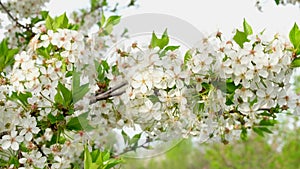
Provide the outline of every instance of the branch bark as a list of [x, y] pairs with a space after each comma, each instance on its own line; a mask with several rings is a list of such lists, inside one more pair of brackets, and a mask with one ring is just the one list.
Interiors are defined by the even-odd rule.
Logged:
[[111, 97], [119, 96], [123, 94], [124, 93], [126, 92], [124, 91], [116, 91], [122, 88], [128, 84], [128, 82], [124, 82], [120, 83], [121, 84], [114, 86], [116, 87], [113, 87], [102, 93], [98, 94], [90, 99], [90, 105], [95, 103], [101, 100], [105, 100]]
[[22, 24], [18, 21], [18, 18], [14, 17], [11, 13], [2, 2], [1, 0], [0, 3], [1, 8], [3, 8], [3, 9], [6, 13], [10, 19], [11, 19], [15, 22], [17, 26], [22, 28], [26, 29], [26, 30], [31, 32], [31, 28], [28, 26], [26, 26]]

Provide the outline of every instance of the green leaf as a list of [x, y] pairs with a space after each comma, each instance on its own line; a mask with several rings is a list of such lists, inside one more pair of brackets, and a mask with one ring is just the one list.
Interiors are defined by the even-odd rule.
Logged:
[[85, 144], [84, 155], [84, 169], [90, 169], [91, 167], [92, 162], [92, 158], [87, 146]]
[[89, 85], [88, 83], [83, 85], [82, 85], [79, 87], [74, 89], [73, 94], [73, 102], [75, 103], [81, 99], [87, 94], [90, 89], [89, 90]]
[[227, 79], [226, 82], [226, 92], [230, 94], [234, 93], [236, 89], [240, 88], [241, 86], [242, 85], [235, 86], [234, 81], [231, 79]]
[[259, 122], [259, 126], [273, 126], [278, 122], [276, 120], [270, 119], [264, 119]]
[[66, 129], [70, 130], [79, 131], [86, 130], [84, 131], [89, 131], [93, 129], [95, 129], [90, 125], [89, 124], [89, 120], [87, 119], [88, 117], [88, 112], [84, 113], [76, 117], [72, 117], [68, 123], [67, 122]]
[[253, 127], [253, 131], [259, 135], [263, 137], [264, 137], [264, 134], [262, 130], [260, 130], [260, 128]]
[[63, 104], [64, 102], [64, 100], [61, 94], [58, 90], [57, 88], [57, 93], [54, 98], [55, 103], [59, 104]]
[[267, 133], [272, 134], [274, 133], [269, 129], [266, 127], [260, 127], [260, 130]]
[[111, 24], [107, 25], [106, 25], [102, 34], [100, 35], [110, 35], [113, 30], [113, 25]]
[[179, 48], [181, 46], [168, 46], [163, 50], [168, 51], [170, 51], [168, 50], [173, 51]]
[[55, 116], [50, 113], [47, 115], [47, 118], [51, 124], [54, 124], [58, 122], [64, 121], [64, 116], [62, 114], [58, 114]]
[[233, 99], [234, 101], [234, 93], [233, 93], [231, 94], [230, 94], [226, 96], [226, 100], [225, 104], [228, 106], [233, 105], [234, 104]]
[[66, 15], [66, 13], [63, 14], [55, 18], [54, 26], [55, 24], [54, 29], [63, 28], [67, 28], [68, 26], [68, 19]]
[[2, 40], [0, 44], [0, 55], [5, 55], [7, 53], [8, 49], [8, 38], [6, 38]]
[[135, 5], [136, 1], [137, 0], [130, 0], [130, 4], [129, 2], [128, 7], [133, 6]]
[[159, 53], [160, 57], [161, 57], [165, 56], [168, 51], [173, 51], [179, 48], [181, 46], [167, 46], [167, 48], [166, 46], [160, 54]]
[[234, 35], [233, 40], [242, 48], [243, 48], [243, 44], [246, 42], [250, 42], [249, 41], [247, 38], [247, 34], [243, 32], [242, 32], [237, 29], [235, 36]]
[[91, 9], [94, 10], [95, 10], [95, 9], [97, 6], [99, 2], [99, 0], [90, 0], [91, 5]]
[[192, 57], [191, 50], [189, 50], [185, 53], [184, 58], [184, 63], [186, 64]]
[[43, 21], [44, 20], [48, 17], [49, 12], [47, 11], [41, 11], [40, 13], [42, 17]]
[[279, 5], [280, 1], [281, 0], [275, 0], [276, 5]]
[[110, 161], [106, 164], [106, 168], [108, 169], [112, 168], [117, 165], [123, 162], [121, 161], [123, 160], [114, 159], [113, 159], [109, 160]]
[[105, 13], [102, 13], [101, 18], [100, 25], [99, 26], [101, 27], [105, 24], [106, 18], [104, 14]]
[[92, 161], [97, 164], [101, 165], [102, 163], [102, 159], [101, 154], [102, 152], [101, 151], [97, 149], [98, 150], [94, 150], [90, 153], [92, 158]]
[[12, 92], [12, 95], [10, 97], [11, 100], [19, 102], [26, 107], [28, 106], [28, 102], [27, 99], [33, 96], [32, 95], [30, 92], [22, 93]]
[[289, 34], [289, 38], [294, 47], [296, 51], [299, 51], [300, 49], [300, 31], [298, 25], [295, 23]]
[[245, 17], [243, 23], [244, 33], [246, 33], [248, 35], [254, 34], [253, 33], [251, 26], [247, 23]]
[[62, 29], [64, 28], [68, 28], [70, 26], [69, 23], [68, 19], [66, 15], [66, 13], [63, 14], [59, 16], [54, 18], [55, 19], [51, 18], [48, 14], [46, 20], [46, 28], [49, 30], [53, 30], [55, 31], [60, 28]]
[[300, 67], [300, 57], [296, 58], [292, 61], [291, 66], [293, 68], [295, 68]]
[[106, 26], [111, 25], [116, 25], [120, 22], [121, 16], [114, 15], [112, 16], [111, 16], [107, 19], [106, 24]]
[[243, 127], [241, 132], [240, 137], [243, 141], [246, 141], [248, 139], [247, 128]]
[[15, 60], [14, 57], [19, 51], [19, 49], [9, 49], [8, 44], [8, 38], [4, 39], [3, 39], [0, 44], [0, 72], [2, 72], [6, 67], [10, 66], [12, 67], [14, 63]]
[[102, 0], [101, 6], [107, 6], [108, 5], [107, 0]]
[[73, 72], [72, 75], [73, 79], [72, 77], [72, 92], [73, 102], [74, 104], [83, 98], [89, 90], [89, 84], [87, 83], [83, 85], [80, 85], [80, 74], [81, 76], [80, 72]]
[[100, 22], [98, 22], [99, 28], [100, 26], [103, 30], [104, 31], [100, 33], [100, 36], [110, 35], [113, 30], [114, 25], [118, 24], [120, 22], [121, 16], [114, 15], [109, 17], [106, 21], [106, 19], [104, 14], [102, 14]]
[[70, 106], [70, 103], [71, 105], [73, 99], [72, 96], [72, 92], [66, 87], [61, 83], [59, 81], [58, 85], [58, 89], [61, 93], [63, 97], [64, 101], [66, 107]]
[[54, 30], [53, 24], [54, 20], [48, 15], [47, 16], [46, 20], [46, 24], [45, 24], [47, 29], [50, 30]]
[[161, 38], [160, 39], [158, 38], [157, 37], [155, 33], [153, 31], [152, 36], [151, 42], [150, 44], [151, 48], [160, 47], [158, 48], [162, 49], [166, 46], [167, 46], [169, 42], [169, 38], [167, 33], [167, 29], [166, 29], [163, 34]]
[[129, 143], [130, 145], [135, 144], [137, 144], [140, 138], [142, 133], [140, 133], [135, 135], [130, 139]]
[[56, 123], [56, 119], [55, 116], [53, 116], [50, 112], [47, 116], [47, 118], [51, 124], [55, 124]]
[[46, 48], [42, 47], [37, 49], [37, 54], [42, 56], [46, 59], [50, 59], [51, 57], [50, 53], [51, 51], [52, 46], [50, 45]]
[[100, 61], [102, 62], [100, 63], [96, 61], [94, 62], [95, 64], [96, 69], [98, 74], [97, 79], [97, 81], [102, 83], [106, 83], [107, 81], [106, 72], [107, 74], [110, 68], [107, 62], [103, 60], [104, 61]]
[[121, 134], [122, 134], [125, 144], [127, 144], [129, 142], [130, 138], [124, 130], [122, 130]]
[[104, 164], [106, 160], [107, 162], [110, 158], [110, 153], [108, 151], [104, 151], [103, 153], [102, 151], [102, 158]]
[[13, 64], [15, 60], [14, 57], [19, 51], [19, 49], [10, 49], [7, 53], [5, 61], [5, 65], [8, 66]]

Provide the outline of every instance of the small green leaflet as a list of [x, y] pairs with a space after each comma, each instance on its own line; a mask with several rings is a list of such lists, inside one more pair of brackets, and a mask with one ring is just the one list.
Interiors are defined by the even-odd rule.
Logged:
[[160, 57], [161, 57], [165, 56], [168, 51], [173, 51], [181, 47], [179, 46], [166, 46], [160, 54], [159, 53]]
[[56, 18], [55, 19], [54, 25], [58, 28], [68, 28], [68, 19], [66, 15], [66, 13], [65, 13], [61, 15]]
[[237, 29], [235, 36], [234, 35], [233, 40], [242, 48], [243, 48], [243, 44], [246, 42], [250, 42], [249, 41], [247, 38], [247, 34], [238, 30]]
[[88, 118], [88, 112], [82, 114], [77, 117], [72, 117], [68, 123], [67, 122], [66, 129], [70, 130], [79, 131], [83, 130], [88, 131], [92, 131], [90, 130], [94, 129], [90, 124], [89, 126], [89, 122], [87, 118]]
[[142, 134], [142, 133], [135, 134], [132, 138], [129, 137], [127, 133], [123, 130], [122, 130], [121, 134], [122, 134], [124, 141], [124, 143], [129, 145], [132, 150], [136, 150], [138, 146], [138, 141], [139, 141]]
[[73, 102], [74, 104], [83, 98], [89, 90], [89, 84], [87, 83], [83, 85], [80, 85], [80, 74], [81, 76], [80, 72], [78, 72], [74, 71], [72, 74], [72, 92]]
[[99, 4], [99, 0], [90, 0], [91, 5], [91, 9], [93, 10], [97, 9], [96, 8]]
[[253, 127], [253, 131], [259, 135], [263, 137], [264, 137], [264, 134], [267, 133], [272, 134], [273, 132], [266, 127]]
[[91, 169], [92, 159], [91, 155], [88, 149], [87, 145], [85, 145], [84, 156], [84, 168], [87, 169]]
[[130, 138], [124, 130], [122, 130], [121, 134], [122, 134], [124, 141], [125, 145], [126, 144], [129, 142]]
[[243, 23], [244, 32], [248, 35], [254, 34], [253, 33], [253, 31], [250, 25], [246, 22], [245, 17]]
[[291, 42], [293, 45], [295, 52], [297, 55], [300, 54], [300, 31], [298, 25], [295, 23], [289, 34], [289, 38]]
[[59, 81], [57, 88], [57, 93], [54, 98], [55, 103], [58, 105], [62, 105], [65, 109], [70, 109], [71, 107], [72, 102], [73, 104], [72, 92], [67, 88], [60, 82]]
[[50, 52], [51, 54], [52, 46], [53, 45], [50, 45], [46, 48], [42, 47], [37, 49], [37, 53], [42, 56], [46, 59], [50, 59], [51, 57]]
[[50, 30], [54, 30], [53, 25], [54, 20], [48, 15], [46, 19], [46, 28]]
[[66, 17], [66, 13], [63, 14], [59, 16], [54, 18], [54, 19], [48, 15], [47, 14], [46, 23], [46, 27], [48, 30], [52, 30], [56, 31], [58, 29], [71, 29], [75, 30], [79, 28], [78, 27], [77, 25], [69, 24], [69, 21], [67, 15]]
[[291, 64], [291, 67], [294, 68], [300, 67], [300, 57], [299, 57], [295, 59], [294, 59]]
[[185, 65], [192, 57], [191, 50], [189, 50], [185, 53], [184, 60]]
[[110, 16], [106, 21], [106, 18], [104, 14], [102, 14], [100, 22], [98, 22], [99, 28], [100, 26], [103, 30], [103, 32], [99, 35], [107, 35], [111, 34], [112, 30], [113, 32], [113, 27], [119, 23], [121, 18], [121, 16], [116, 15]]
[[11, 100], [18, 101], [23, 105], [26, 107], [28, 106], [28, 98], [32, 97], [32, 94], [30, 92], [22, 93], [12, 92], [12, 95], [10, 97]]
[[240, 138], [244, 141], [246, 141], [248, 138], [247, 128], [243, 127], [242, 128], [242, 132], [241, 130]]
[[279, 5], [280, 1], [281, 0], [275, 0], [276, 5]]
[[120, 22], [121, 16], [114, 15], [112, 16], [111, 16], [107, 19], [106, 23], [106, 27], [108, 25], [116, 25]]
[[150, 44], [151, 48], [160, 47], [158, 48], [162, 49], [166, 46], [168, 45], [169, 41], [169, 37], [167, 33], [167, 29], [166, 29], [163, 34], [161, 38], [159, 39], [153, 31], [152, 36], [152, 38]]
[[85, 146], [84, 151], [84, 169], [110, 169], [123, 162], [121, 161], [123, 160], [112, 158], [109, 151], [103, 150], [105, 151], [95, 150], [94, 150], [91, 152], [90, 153], [87, 146]]
[[259, 122], [259, 126], [273, 126], [277, 123], [279, 123], [275, 120], [271, 119], [264, 119]]
[[14, 56], [20, 51], [17, 49], [9, 49], [8, 46], [8, 38], [4, 39], [3, 39], [0, 44], [0, 72], [2, 72], [6, 67], [11, 66], [13, 65], [15, 61]]
[[55, 116], [50, 113], [49, 113], [47, 117], [47, 118], [51, 124], [55, 124], [61, 122], [65, 120], [64, 117], [65, 119], [64, 115], [60, 114], [58, 114]]
[[108, 61], [102, 60], [104, 61], [100, 61], [102, 62], [100, 63], [96, 61], [94, 61], [97, 73], [98, 73], [97, 79], [97, 83], [98, 82], [104, 83], [107, 82], [106, 72], [107, 74], [110, 68], [107, 62]]
[[244, 31], [239, 31], [237, 28], [235, 36], [234, 35], [233, 40], [242, 48], [243, 48], [243, 44], [246, 42], [249, 42], [248, 38], [247, 40], [248, 35], [254, 34], [253, 33], [253, 31], [251, 27], [247, 22], [245, 18], [243, 22], [243, 27]]

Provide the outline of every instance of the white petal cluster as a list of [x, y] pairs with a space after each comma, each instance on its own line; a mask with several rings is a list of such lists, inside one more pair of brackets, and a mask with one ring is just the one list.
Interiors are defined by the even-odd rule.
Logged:
[[[128, 81], [129, 86], [123, 95], [114, 99], [118, 104], [113, 105], [122, 118], [118, 119], [112, 117], [114, 123], [127, 125], [138, 124], [151, 135], [158, 135], [169, 128], [182, 131], [183, 135], [189, 134], [196, 135], [202, 138], [209, 138], [224, 141], [229, 141], [235, 137], [239, 137], [242, 128], [250, 127], [258, 123], [261, 119], [261, 113], [266, 112], [270, 113], [271, 109], [277, 106], [284, 110], [288, 108], [297, 111], [299, 97], [293, 94], [290, 82], [292, 71], [290, 67], [292, 56], [289, 45], [279, 34], [270, 40], [261, 35], [253, 35], [249, 37], [249, 41], [244, 43], [243, 49], [232, 40], [226, 40], [219, 32], [203, 38], [195, 49], [189, 51], [192, 57], [185, 61], [178, 50], [168, 52], [161, 57], [159, 48], [138, 47], [134, 46], [123, 49], [117, 49], [115, 55], [116, 59], [115, 64], [118, 68], [120, 74], [109, 75], [113, 87], [115, 83], [114, 79]], [[108, 112], [109, 116], [115, 116]]]
[[[23, 158], [19, 158], [19, 163], [26, 167], [42, 168], [48, 166], [51, 162], [51, 168], [69, 168], [74, 161], [80, 161], [84, 143], [88, 143], [97, 148], [102, 148], [109, 143], [113, 148], [115, 141], [111, 134], [114, 129], [139, 126], [150, 139], [168, 140], [172, 138], [193, 136], [198, 138], [202, 141], [219, 141], [226, 143], [240, 136], [241, 131], [258, 124], [266, 116], [262, 114], [272, 114], [275, 109], [281, 111], [288, 110], [300, 113], [300, 97], [294, 94], [290, 80], [292, 73], [291, 64], [293, 57], [290, 44], [282, 37], [277, 35], [272, 39], [267, 39], [262, 35], [251, 35], [241, 48], [233, 39], [226, 40], [219, 32], [203, 37], [196, 46], [185, 54], [179, 49], [165, 51], [157, 47], [153, 48], [135, 43], [128, 47], [119, 47], [113, 52], [111, 62], [107, 61], [109, 69], [104, 71], [104, 80], [108, 82], [104, 88], [96, 81], [99, 73], [95, 65], [103, 63], [104, 39], [91, 37], [85, 38], [81, 32], [67, 29], [41, 31], [32, 39], [27, 51], [21, 51], [15, 55], [15, 62], [11, 71], [0, 74], [0, 131], [6, 131], [0, 138], [0, 146], [5, 151], [20, 151]], [[74, 94], [72, 76], [75, 70], [80, 71], [80, 85], [89, 84], [89, 90], [86, 95], [74, 105], [74, 113], [60, 108], [58, 92], [58, 86], [63, 85]], [[84, 122], [92, 126], [92, 130], [69, 131], [65, 125], [74, 117], [79, 117], [85, 113], [89, 113]], [[116, 86], [122, 82], [129, 84], [118, 90], [121, 94], [91, 103], [90, 99]], [[53, 158], [45, 160], [47, 156]]]

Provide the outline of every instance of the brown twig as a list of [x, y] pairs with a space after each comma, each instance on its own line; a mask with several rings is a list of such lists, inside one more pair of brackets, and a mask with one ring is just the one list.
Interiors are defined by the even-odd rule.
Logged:
[[47, 156], [43, 151], [40, 145], [38, 145], [34, 140], [33, 143], [36, 147], [37, 146], [38, 149], [43, 156], [47, 157]]
[[28, 31], [31, 31], [31, 28], [20, 23], [17, 18], [13, 16], [3, 3], [0, 1], [0, 5], [9, 17], [10, 18], [15, 22], [17, 26], [25, 29]]
[[121, 95], [126, 91], [121, 91], [115, 92], [119, 89], [127, 85], [129, 83], [127, 82], [122, 82], [122, 83], [114, 87], [113, 87], [102, 93], [98, 94], [90, 99], [90, 105], [95, 103], [101, 100], [105, 100], [111, 97], [119, 96]]

